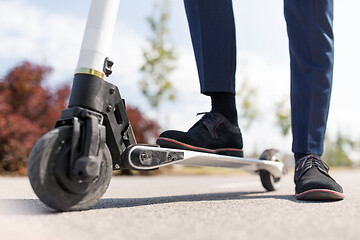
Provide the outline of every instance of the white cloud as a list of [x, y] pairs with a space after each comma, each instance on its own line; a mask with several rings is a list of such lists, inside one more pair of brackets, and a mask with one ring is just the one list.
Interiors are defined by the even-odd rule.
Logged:
[[74, 71], [81, 43], [83, 29], [85, 25], [85, 20], [74, 16], [63, 14], [55, 14], [32, 6], [21, 0], [16, 1], [6, 1], [0, 3], [0, 8], [3, 12], [0, 16], [0, 47], [0, 53], [1, 59], [16, 61], [28, 60], [40, 63], [44, 63], [54, 68], [54, 72], [52, 78], [55, 81], [69, 81]]

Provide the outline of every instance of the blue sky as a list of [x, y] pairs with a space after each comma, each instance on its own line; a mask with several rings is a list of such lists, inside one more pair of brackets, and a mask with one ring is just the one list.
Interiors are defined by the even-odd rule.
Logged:
[[[259, 95], [257, 103], [261, 111], [261, 117], [253, 127], [244, 131], [245, 149], [252, 151], [255, 147], [259, 150], [269, 147], [274, 147], [289, 151], [291, 144], [290, 136], [286, 138], [281, 137], [279, 129], [274, 125], [274, 103], [289, 96], [289, 69], [288, 44], [284, 19], [283, 18], [283, 1], [253, 0], [234, 0], [234, 7], [237, 29], [238, 57], [238, 68], [237, 79], [239, 88], [242, 79], [248, 76], [252, 86], [257, 88]], [[49, 79], [49, 85], [54, 87], [65, 83], [70, 84], [76, 64], [86, 20], [87, 13], [90, 5], [90, 0], [65, 0], [59, 1], [37, 0], [0, 0], [0, 76], [4, 76], [10, 68], [24, 60], [50, 65], [54, 70]], [[334, 23], [335, 41], [335, 57], [334, 84], [328, 128], [330, 135], [335, 135], [339, 129], [354, 139], [359, 139], [360, 127], [357, 120], [360, 116], [360, 112], [357, 105], [360, 101], [360, 78], [357, 72], [360, 52], [359, 47], [360, 31], [358, 25], [360, 21], [357, 11], [360, 7], [360, 2], [356, 0], [335, 1], [335, 19]], [[142, 49], [147, 46], [146, 38], [149, 32], [145, 19], [151, 12], [153, 0], [120, 0], [119, 15], [110, 58], [115, 61], [114, 73], [108, 80], [118, 85], [122, 95], [128, 103], [140, 107], [149, 117], [156, 117], [157, 113], [151, 109], [137, 87], [137, 83], [141, 77], [139, 70], [142, 63]], [[210, 102], [208, 98], [200, 95], [195, 64], [182, 0], [173, 1], [170, 28], [179, 58], [178, 67], [172, 76], [175, 85], [178, 90], [178, 100], [174, 103], [166, 103], [160, 108], [161, 124], [164, 128], [175, 128], [186, 131], [197, 119], [196, 113], [210, 110]]]

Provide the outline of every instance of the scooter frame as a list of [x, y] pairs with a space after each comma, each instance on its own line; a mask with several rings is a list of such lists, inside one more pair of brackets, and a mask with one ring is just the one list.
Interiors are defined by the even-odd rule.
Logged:
[[[35, 146], [30, 156], [28, 171], [30, 181], [35, 192], [43, 202], [55, 209], [63, 211], [87, 209], [94, 205], [106, 190], [111, 177], [111, 172], [107, 163], [112, 162], [112, 169], [130, 169], [142, 171], [154, 170], [166, 165], [175, 164], [232, 168], [240, 168], [250, 173], [259, 174], [263, 185], [269, 191], [275, 190], [279, 187], [280, 179], [285, 173], [285, 168], [276, 150], [267, 150], [260, 156], [260, 160], [228, 156], [177, 149], [161, 148], [155, 145], [143, 145], [137, 144], [130, 122], [126, 113], [125, 102], [122, 98], [118, 88], [104, 79], [112, 73], [113, 62], [108, 58], [119, 4], [119, 0], [92, 0], [79, 58], [74, 77], [68, 108], [62, 111], [61, 119], [57, 121], [55, 129], [42, 137]], [[93, 188], [101, 189], [93, 197], [90, 193], [97, 192]]]

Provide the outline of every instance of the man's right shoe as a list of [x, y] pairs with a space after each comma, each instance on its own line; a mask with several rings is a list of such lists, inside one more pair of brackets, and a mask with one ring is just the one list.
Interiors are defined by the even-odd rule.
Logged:
[[239, 157], [243, 157], [243, 146], [242, 135], [240, 129], [232, 124], [222, 115], [216, 112], [208, 112], [193, 126], [186, 132], [171, 130], [163, 132], [159, 137], [156, 142], [160, 147], [180, 149], [226, 155]]
[[300, 200], [321, 201], [333, 201], [340, 200], [344, 199], [343, 189], [329, 174], [329, 167], [321, 160], [319, 156], [314, 154], [310, 154], [298, 160], [296, 164], [294, 179], [295, 184], [296, 198]]

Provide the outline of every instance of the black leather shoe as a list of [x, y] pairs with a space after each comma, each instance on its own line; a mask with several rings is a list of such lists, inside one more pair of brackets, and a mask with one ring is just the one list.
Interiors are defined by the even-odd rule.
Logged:
[[216, 112], [210, 112], [206, 114], [186, 132], [170, 130], [163, 132], [159, 137], [156, 142], [160, 147], [181, 149], [226, 155], [241, 157], [243, 157], [243, 146], [242, 135], [240, 129], [232, 124], [222, 115]]
[[343, 189], [329, 174], [329, 168], [320, 158], [320, 157], [314, 154], [310, 154], [298, 160], [296, 164], [294, 180], [296, 187], [295, 189], [296, 193], [296, 198], [300, 200], [327, 201], [331, 201], [340, 200], [344, 199]]

